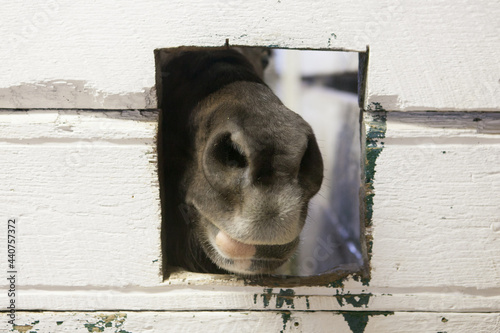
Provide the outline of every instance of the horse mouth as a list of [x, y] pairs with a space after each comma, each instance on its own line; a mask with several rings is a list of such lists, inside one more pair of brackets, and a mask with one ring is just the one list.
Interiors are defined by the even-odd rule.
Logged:
[[201, 241], [203, 249], [210, 259], [219, 267], [230, 272], [249, 275], [262, 274], [267, 274], [271, 273], [289, 260], [295, 251], [299, 243], [299, 237], [289, 243], [281, 245], [257, 245], [244, 243], [233, 238], [224, 231], [209, 222], [206, 226], [205, 224], [203, 234], [205, 239]]

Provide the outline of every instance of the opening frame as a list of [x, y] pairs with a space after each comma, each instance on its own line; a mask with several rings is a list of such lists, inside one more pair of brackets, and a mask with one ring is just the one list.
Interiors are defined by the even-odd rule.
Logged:
[[[366, 155], [366, 149], [367, 141], [364, 123], [365, 110], [363, 109], [365, 94], [369, 56], [368, 47], [366, 52], [359, 52], [358, 73], [358, 102], [360, 109], [360, 116], [359, 120], [361, 155], [360, 167], [362, 180], [359, 192], [360, 232], [360, 239], [361, 251], [363, 258], [363, 265], [341, 265], [335, 268], [329, 273], [312, 276], [289, 276], [273, 275], [251, 276], [241, 276], [230, 274], [195, 273], [187, 271], [179, 267], [172, 266], [166, 261], [165, 244], [166, 221], [165, 210], [165, 191], [163, 181], [164, 173], [162, 164], [164, 151], [161, 145], [164, 133], [160, 131], [162, 123], [165, 119], [162, 111], [160, 110], [158, 140], [158, 171], [160, 179], [160, 185], [162, 213], [162, 270], [164, 282], [176, 284], [180, 281], [184, 281], [202, 284], [232, 284], [240, 285], [294, 287], [299, 286], [332, 286], [341, 284], [346, 277], [351, 276], [356, 280], [369, 281], [370, 277], [371, 235], [367, 235], [367, 230], [370, 226], [369, 215], [366, 209], [370, 209], [367, 201], [370, 197], [370, 186], [366, 182], [365, 168], [368, 162]], [[197, 46], [155, 49], [156, 75], [156, 87], [159, 110], [163, 108], [161, 63], [168, 60], [168, 54], [184, 50], [224, 49], [230, 47], [246, 48], [250, 49], [254, 46], [232, 45], [227, 45], [223, 47], [195, 47]]]

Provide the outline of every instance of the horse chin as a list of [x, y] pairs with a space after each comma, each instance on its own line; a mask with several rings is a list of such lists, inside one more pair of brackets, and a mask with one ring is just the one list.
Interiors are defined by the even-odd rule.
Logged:
[[[281, 245], [255, 245], [255, 250], [251, 256], [239, 255], [228, 255], [218, 244], [217, 237], [222, 231], [207, 219], [203, 219], [203, 223], [197, 226], [199, 229], [197, 233], [201, 245], [203, 250], [210, 260], [220, 268], [232, 273], [236, 273], [242, 275], [248, 275], [271, 274], [278, 268], [288, 261], [296, 250], [300, 240], [298, 237], [289, 243]], [[246, 243], [245, 246], [251, 246]]]

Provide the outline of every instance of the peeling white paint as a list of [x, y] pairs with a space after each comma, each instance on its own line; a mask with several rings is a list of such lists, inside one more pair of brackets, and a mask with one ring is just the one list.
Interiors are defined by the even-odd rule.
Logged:
[[[379, 102], [388, 110], [449, 110], [492, 111], [500, 109], [500, 71], [497, 60], [500, 56], [499, 24], [497, 19], [500, 3], [488, 1], [467, 1], [460, 5], [444, 1], [430, 4], [420, 1], [410, 3], [397, 0], [351, 2], [346, 0], [310, 2], [268, 1], [264, 0], [228, 2], [221, 0], [199, 2], [195, 0], [161, 2], [153, 0], [137, 2], [129, 0], [120, 2], [119, 9], [115, 3], [89, 3], [85, 1], [53, 0], [47, 3], [6, 3], [2, 8], [4, 25], [0, 28], [0, 34], [6, 42], [0, 51], [0, 108], [152, 108], [156, 106], [151, 91], [155, 84], [154, 49], [186, 45], [209, 46], [222, 46], [228, 38], [231, 45], [267, 46], [293, 48], [348, 50], [362, 52], [370, 50], [366, 103]], [[80, 82], [76, 87], [57, 86], [54, 91], [44, 87], [43, 93], [32, 88], [38, 84], [51, 81]]]

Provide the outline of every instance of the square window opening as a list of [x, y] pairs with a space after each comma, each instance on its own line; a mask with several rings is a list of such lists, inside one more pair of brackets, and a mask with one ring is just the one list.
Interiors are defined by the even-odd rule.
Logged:
[[[363, 98], [367, 53], [314, 50], [273, 49], [252, 47], [230, 47], [250, 60], [257, 74], [287, 108], [300, 115], [312, 128], [323, 159], [324, 175], [320, 190], [308, 203], [308, 213], [298, 239], [291, 242], [279, 235], [274, 245], [267, 235], [259, 245], [254, 239], [244, 240], [235, 225], [245, 220], [241, 216], [230, 224], [220, 224], [212, 220], [236, 215], [243, 209], [240, 203], [254, 200], [250, 193], [270, 201], [275, 199], [265, 193], [275, 191], [274, 196], [284, 198], [263, 206], [256, 200], [251, 207], [266, 211], [286, 200], [298, 205], [304, 204], [286, 190], [287, 186], [277, 186], [278, 173], [270, 169], [283, 163], [271, 164], [273, 154], [265, 155], [264, 161], [248, 160], [258, 151], [267, 151], [262, 142], [256, 149], [253, 145], [259, 138], [272, 137], [268, 130], [248, 138], [239, 137], [246, 132], [237, 126], [249, 127], [255, 132], [280, 119], [252, 121], [257, 117], [266, 117], [265, 113], [251, 114], [227, 125], [221, 125], [222, 120], [236, 115], [225, 109], [242, 107], [237, 100], [230, 100], [239, 93], [243, 94], [238, 99], [261, 105], [262, 101], [253, 101], [249, 92], [237, 89], [254, 89], [253, 83], [258, 83], [239, 61], [223, 54], [216, 60], [208, 52], [201, 61], [195, 52], [226, 51], [229, 47], [213, 48], [182, 47], [155, 50], [157, 71], [156, 83], [160, 113], [158, 140], [158, 168], [162, 206], [162, 239], [163, 273], [165, 278], [186, 271], [220, 274], [235, 273], [248, 283], [263, 285], [274, 283], [284, 286], [326, 284], [350, 274], [366, 278], [368, 274], [368, 264], [364, 226], [363, 128], [361, 107]], [[195, 201], [201, 199], [194, 189], [197, 185], [203, 193], [216, 192], [227, 198], [227, 202], [234, 203], [234, 210], [212, 196], [205, 206], [222, 212], [200, 212]], [[247, 274], [250, 269], [260, 269], [249, 258], [259, 257], [286, 259], [268, 273]], [[219, 251], [215, 256], [231, 257], [227, 266], [206, 254], [211, 251]], [[258, 98], [273, 99], [257, 87], [254, 92]], [[297, 218], [296, 214], [285, 215], [275, 212], [277, 224], [284, 217]], [[242, 183], [255, 181], [259, 183], [252, 184], [254, 192], [243, 189]], [[202, 245], [196, 233], [209, 234], [201, 238], [201, 242], [214, 243], [207, 248]], [[300, 160], [298, 183], [303, 169], [307, 171]], [[209, 223], [207, 229], [200, 228], [199, 223]], [[223, 74], [221, 79], [212, 75], [218, 71]], [[279, 131], [274, 137], [282, 137], [286, 131]], [[302, 123], [297, 122], [297, 131], [303, 130]], [[204, 108], [213, 108], [213, 112], [199, 111]], [[226, 112], [223, 118], [212, 113]], [[271, 234], [273, 230], [263, 227], [264, 232]], [[240, 80], [250, 84], [231, 84]], [[211, 154], [206, 153], [211, 147], [216, 147]], [[303, 184], [312, 180], [304, 176]], [[190, 115], [191, 109], [201, 114]], [[299, 139], [290, 137], [290, 144]], [[282, 119], [296, 119], [287, 115]], [[212, 66], [206, 71], [202, 66]], [[286, 209], [294, 209], [282, 203]], [[227, 226], [230, 230], [220, 231]]]

